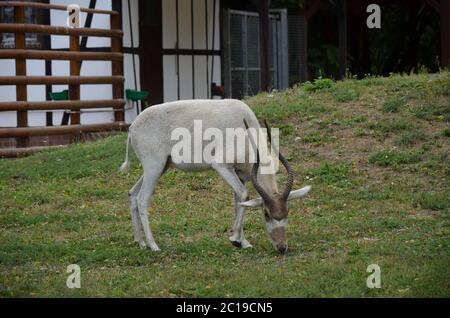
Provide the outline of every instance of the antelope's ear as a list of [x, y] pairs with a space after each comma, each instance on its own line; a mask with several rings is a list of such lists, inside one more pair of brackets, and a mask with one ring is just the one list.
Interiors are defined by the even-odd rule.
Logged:
[[288, 201], [291, 200], [300, 198], [304, 196], [311, 190], [311, 186], [308, 185], [298, 190], [292, 191], [290, 193], [288, 197]]
[[249, 207], [253, 208], [256, 207], [260, 207], [262, 204], [262, 198], [260, 197], [258, 198], [238, 203], [239, 205], [245, 207]]

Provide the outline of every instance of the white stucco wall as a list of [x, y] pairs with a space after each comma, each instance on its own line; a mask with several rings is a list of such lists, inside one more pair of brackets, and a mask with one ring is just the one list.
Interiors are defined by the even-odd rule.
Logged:
[[[207, 57], [203, 55], [194, 55], [194, 68], [195, 96], [193, 96], [192, 88], [193, 84], [192, 77], [192, 55], [181, 55], [179, 59], [179, 70], [176, 69], [177, 61], [175, 55], [164, 55], [163, 60], [164, 90], [164, 102], [178, 100], [178, 71], [180, 76], [180, 99], [207, 98], [209, 88], [207, 82]], [[208, 39], [206, 39], [206, 34], [205, 27], [206, 23], [205, 12], [205, 0], [193, 0], [194, 32], [194, 43], [192, 43], [191, 14], [191, 0], [178, 0], [179, 28], [179, 49], [213, 49], [212, 43], [213, 23], [213, 0], [207, 0], [208, 24]], [[176, 46], [176, 0], [163, 0], [162, 5], [163, 43], [163, 49], [174, 49]], [[216, 0], [214, 50], [220, 50], [220, 1]], [[221, 83], [221, 69], [220, 56], [214, 56], [214, 72], [212, 81], [220, 85]], [[211, 71], [213, 58], [209, 55], [208, 62], [208, 77], [211, 77]]]

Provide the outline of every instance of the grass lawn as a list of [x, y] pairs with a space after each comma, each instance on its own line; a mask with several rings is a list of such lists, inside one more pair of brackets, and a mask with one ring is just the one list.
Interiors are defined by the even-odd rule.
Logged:
[[[16, 160], [0, 160], [0, 296], [65, 297], [135, 296], [148, 297], [379, 297], [450, 297], [450, 209], [449, 170], [450, 73], [430, 74], [334, 82], [323, 79], [281, 92], [263, 93], [246, 100], [260, 119], [267, 118], [272, 126], [281, 128], [281, 149], [293, 166], [296, 175], [294, 189], [311, 183], [313, 189], [307, 197], [290, 205], [289, 230], [289, 252], [282, 257], [273, 249], [266, 234], [259, 210], [247, 210], [245, 221], [246, 238], [254, 245], [252, 250], [239, 250], [228, 242], [234, 217], [231, 189], [213, 172], [193, 174], [170, 170], [161, 178], [149, 210], [150, 223], [161, 252], [157, 253], [138, 249], [133, 242], [127, 192], [143, 172], [134, 155], [130, 172], [122, 175], [117, 169], [124, 159], [126, 133], [87, 144], [74, 144], [64, 149], [44, 152]], [[68, 289], [66, 268], [70, 263], [81, 266], [81, 289]], [[372, 263], [381, 267], [381, 289], [366, 288], [367, 268]], [[280, 183], [286, 176], [279, 174]]]

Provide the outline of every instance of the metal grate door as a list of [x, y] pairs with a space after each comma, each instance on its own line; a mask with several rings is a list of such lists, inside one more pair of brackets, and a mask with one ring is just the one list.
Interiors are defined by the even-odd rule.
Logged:
[[[260, 75], [260, 54], [259, 31], [259, 14], [252, 12], [232, 10], [226, 10], [224, 20], [224, 77], [226, 96], [234, 98], [240, 98], [257, 94], [261, 90]], [[282, 49], [284, 45], [287, 47], [287, 22], [285, 10], [279, 10], [269, 15], [269, 69], [271, 77], [271, 88], [281, 89], [287, 87], [288, 78], [287, 57], [287, 49]]]

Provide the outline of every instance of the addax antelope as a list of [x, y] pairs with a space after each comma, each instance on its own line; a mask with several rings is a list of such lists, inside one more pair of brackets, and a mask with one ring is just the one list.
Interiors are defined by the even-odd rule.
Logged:
[[[293, 172], [287, 160], [278, 151], [278, 158], [287, 171], [288, 177], [284, 189], [280, 192], [277, 187], [274, 169], [262, 173], [263, 154], [269, 152], [259, 151], [270, 146], [266, 139], [256, 145], [248, 130], [253, 129], [260, 132], [261, 128], [254, 112], [244, 103], [237, 100], [227, 99], [223, 100], [189, 100], [166, 103], [149, 107], [139, 115], [130, 127], [127, 143], [126, 158], [121, 167], [122, 172], [129, 168], [129, 148], [130, 142], [144, 170], [143, 175], [129, 192], [134, 238], [140, 247], [148, 247], [155, 252], [159, 250], [149, 226], [147, 207], [158, 180], [170, 166], [186, 171], [195, 171], [214, 169], [234, 191], [234, 199], [235, 219], [233, 227], [233, 234], [229, 239], [234, 246], [244, 248], [253, 247], [244, 237], [243, 222], [245, 208], [261, 207], [267, 231], [274, 247], [281, 253], [285, 253], [288, 249], [286, 234], [288, 211], [288, 201], [300, 198], [308, 193], [310, 186], [306, 186], [298, 190], [291, 191], [293, 184]], [[174, 160], [173, 150], [180, 141], [173, 138], [173, 132], [181, 128], [194, 135], [196, 131], [195, 123], [201, 122], [203, 130], [211, 129], [216, 135], [221, 132], [224, 136], [229, 128], [243, 131], [246, 144], [253, 144], [253, 147], [230, 149], [225, 142], [217, 143], [213, 153], [221, 153], [226, 160], [200, 158], [200, 160]], [[249, 201], [245, 184], [249, 180], [261, 197]], [[256, 154], [250, 152], [257, 147], [256, 160], [248, 160]], [[194, 152], [197, 148], [194, 140], [193, 147], [186, 147]], [[202, 142], [205, 146], [208, 142], [205, 138]], [[145, 237], [140, 234], [142, 227]]]

